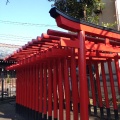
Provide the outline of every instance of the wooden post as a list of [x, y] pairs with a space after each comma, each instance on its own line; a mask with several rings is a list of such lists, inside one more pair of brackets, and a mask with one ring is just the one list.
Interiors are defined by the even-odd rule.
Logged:
[[89, 120], [88, 107], [88, 88], [87, 84], [86, 71], [86, 59], [85, 52], [86, 54], [85, 47], [85, 33], [82, 31], [81, 30], [78, 34], [78, 40], [80, 41], [79, 46], [78, 53], [78, 57], [79, 65], [78, 63], [79, 69], [79, 74], [80, 80], [79, 85], [80, 83], [79, 87], [80, 85], [80, 119], [83, 120]]

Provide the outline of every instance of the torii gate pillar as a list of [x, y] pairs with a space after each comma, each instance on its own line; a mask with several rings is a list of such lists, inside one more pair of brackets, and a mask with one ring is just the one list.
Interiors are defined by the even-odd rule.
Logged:
[[89, 120], [88, 105], [88, 93], [86, 74], [86, 58], [85, 53], [86, 55], [85, 46], [85, 35], [84, 31], [80, 31], [79, 33], [78, 31], [78, 40], [80, 41], [79, 44], [78, 56], [79, 66], [79, 73], [80, 77], [79, 75], [80, 79], [79, 83], [80, 89], [80, 119], [83, 120]]

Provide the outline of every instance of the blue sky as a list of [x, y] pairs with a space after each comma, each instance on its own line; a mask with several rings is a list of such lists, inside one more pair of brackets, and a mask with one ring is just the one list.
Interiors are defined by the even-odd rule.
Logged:
[[[55, 20], [51, 17], [50, 16], [49, 11], [51, 7], [51, 4], [53, 4], [53, 2], [49, 2], [46, 0], [8, 0], [11, 2], [6, 5], [6, 0], [0, 0], [0, 43], [6, 43], [10, 44], [23, 45], [27, 43], [27, 41], [31, 41], [31, 39], [41, 35], [41, 33], [46, 33], [47, 29], [63, 30], [56, 26], [56, 24]], [[24, 23], [28, 23], [39, 24], [39, 26], [29, 24], [28, 26], [26, 25], [16, 24], [16, 22]], [[10, 21], [11, 22], [6, 22], [6, 21]], [[48, 26], [49, 25], [51, 26]]]

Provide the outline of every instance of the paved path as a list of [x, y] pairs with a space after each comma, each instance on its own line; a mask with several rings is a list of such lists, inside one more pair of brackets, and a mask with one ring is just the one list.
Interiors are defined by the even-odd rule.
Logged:
[[[26, 120], [20, 116], [17, 114], [16, 115], [15, 108], [15, 102], [5, 102], [7, 103], [0, 104], [0, 120]], [[90, 117], [90, 120], [98, 120], [100, 119], [96, 118], [93, 119], [93, 117]]]
[[22, 117], [15, 113], [15, 102], [8, 102], [6, 103], [0, 104], [0, 120], [26, 120], [22, 118]]
[[[26, 120], [20, 116], [17, 114], [16, 115], [15, 108], [15, 102], [8, 102], [0, 104], [0, 120]], [[98, 118], [93, 117], [95, 118], [91, 117], [90, 117], [89, 120], [101, 120]], [[1, 102], [1, 101], [0, 100], [0, 102]], [[72, 115], [72, 117], [73, 117], [73, 116]]]

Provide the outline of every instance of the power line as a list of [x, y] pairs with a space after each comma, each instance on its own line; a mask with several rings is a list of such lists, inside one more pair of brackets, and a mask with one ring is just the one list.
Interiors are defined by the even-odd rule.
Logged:
[[29, 39], [33, 37], [28, 36], [30, 37], [26, 36], [19, 36], [11, 34], [0, 34], [0, 37], [7, 37], [20, 38], [25, 38]]
[[[28, 36], [30, 37], [24, 36], [20, 36], [5, 34], [0, 34], [0, 40], [5, 41], [6, 44], [6, 41], [13, 42], [15, 41], [15, 44], [18, 43], [16, 44], [21, 43], [19, 44], [25, 43], [23, 44], [27, 43], [27, 42], [32, 40], [34, 38], [32, 37]], [[22, 22], [18, 22], [8, 21], [0, 20], [0, 23], [14, 25], [28, 26], [29, 28], [29, 26], [40, 27], [58, 27], [55, 25], [43, 24], [29, 23], [25, 22], [27, 23]]]
[[0, 42], [2, 39], [2, 41], [6, 40], [4, 41], [10, 41], [23, 42], [27, 42], [33, 40], [31, 39], [25, 39], [15, 38], [11, 38], [5, 37], [7, 38], [1, 38], [0, 36]]
[[0, 43], [0, 47], [11, 48], [20, 48], [21, 46], [20, 45], [8, 44], [4, 43]]
[[58, 27], [56, 25], [42, 24], [30, 23], [18, 22], [8, 21], [0, 20], [0, 23], [8, 24], [19, 25], [25, 26], [29, 26], [42, 27]]
[[13, 41], [22, 42], [31, 41], [33, 37], [17, 36], [13, 35], [0, 34], [0, 40], [4, 40], [7, 41], [5, 40], [10, 41], [8, 40]]
[[16, 44], [20, 43], [22, 44], [25, 43], [23, 44], [27, 43], [27, 42], [32, 40], [33, 38], [34, 37], [21, 36], [12, 35], [8, 34], [10, 35], [6, 34], [0, 34], [0, 40], [5, 41], [3, 42], [8, 41], [10, 43], [11, 42], [15, 42], [13, 41], [17, 42], [14, 44], [18, 43]]
[[[11, 39], [4, 38], [1, 40], [5, 41], [14, 42], [15, 41], [20, 43], [21, 42], [27, 42], [31, 40], [22, 41], [24, 40], [13, 39], [15, 40]], [[0, 39], [1, 39], [1, 38], [0, 37]]]

